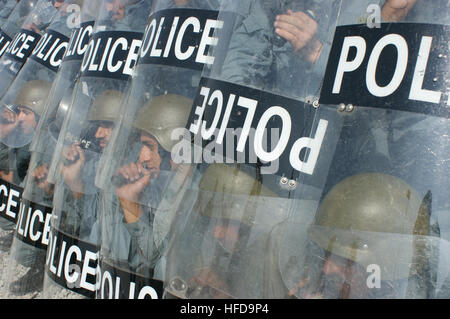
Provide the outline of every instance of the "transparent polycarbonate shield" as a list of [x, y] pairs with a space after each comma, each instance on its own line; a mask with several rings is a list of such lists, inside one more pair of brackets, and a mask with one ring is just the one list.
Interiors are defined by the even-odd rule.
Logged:
[[[221, 5], [224, 13], [229, 10], [238, 12], [229, 49], [218, 60], [222, 62], [213, 64], [210, 72], [205, 72], [205, 76], [266, 90], [281, 95], [297, 98], [306, 99], [312, 103], [318, 96], [321, 82], [331, 44], [333, 32], [340, 7], [340, 1], [326, 1], [318, 0], [302, 1], [293, 0], [289, 1], [275, 1], [268, 3], [261, 1], [244, 1], [230, 5]], [[220, 56], [222, 52], [218, 52], [215, 56]]]
[[[321, 91], [320, 103], [331, 105], [340, 113], [344, 122], [317, 209], [311, 212], [313, 219], [305, 224], [301, 211], [271, 235], [267, 262], [266, 295], [272, 298], [298, 297], [303, 298], [444, 298], [449, 293], [447, 263], [449, 259], [448, 244], [448, 215], [450, 204], [447, 193], [450, 173], [448, 162], [450, 141], [450, 125], [445, 83], [448, 77], [447, 40], [449, 34], [447, 1], [426, 2], [418, 1], [411, 7], [392, 13], [390, 20], [382, 15], [378, 25], [367, 9], [371, 5], [368, 1], [354, 6], [349, 2], [342, 6]], [[388, 3], [382, 4], [376, 9], [385, 14]], [[430, 6], [432, 10], [419, 10], [423, 5]]]
[[30, 58], [24, 65], [12, 83], [7, 92], [0, 101], [2, 108], [2, 117], [4, 120], [0, 129], [2, 131], [1, 138], [1, 142], [12, 148], [19, 148], [29, 144], [34, 136], [39, 118], [44, 112], [47, 99], [50, 92], [51, 85], [60, 66], [67, 47], [73, 26], [71, 22], [73, 20], [72, 13], [66, 9], [70, 6], [78, 6], [78, 15], [80, 8], [75, 1], [66, 1], [61, 3], [60, 11], [55, 15], [43, 36], [31, 53]]
[[8, 17], [0, 25], [1, 40], [0, 43], [0, 56], [2, 56], [8, 48], [16, 34], [19, 32], [25, 19], [34, 7], [38, 0], [26, 0], [18, 2], [13, 0], [8, 1], [8, 7], [12, 5], [9, 3], [15, 3], [14, 9], [10, 13]]
[[101, 4], [101, 0], [96, 0], [82, 5], [82, 10], [78, 19], [73, 21], [75, 25], [72, 32], [66, 53], [57, 74], [48, 99], [47, 104], [36, 129], [36, 133], [30, 146], [30, 151], [42, 153], [46, 153], [52, 156], [56, 142], [57, 142], [62, 124], [71, 104], [75, 83], [79, 75], [83, 56], [88, 47], [90, 37], [93, 31], [95, 20]]
[[[65, 46], [64, 42], [65, 35], [57, 31], [50, 31], [46, 36], [47, 40], [41, 42], [39, 50], [35, 51], [33, 59], [30, 59], [27, 68], [22, 73], [7, 96], [2, 96], [9, 101], [7, 105], [2, 106], [2, 146], [1, 178], [7, 190], [13, 186], [13, 192], [17, 191], [19, 200], [22, 194], [24, 179], [26, 175], [30, 159], [30, 154], [27, 143], [39, 118], [39, 113], [43, 110], [49, 87], [56, 71], [55, 66], [50, 64], [50, 61], [56, 62], [63, 56]], [[35, 45], [39, 42], [40, 36], [23, 29], [19, 32], [16, 43], [9, 46], [8, 56], [3, 56], [0, 61], [10, 61], [13, 65], [22, 66], [35, 49]], [[23, 26], [29, 22], [35, 21], [39, 18], [48, 24], [57, 10], [50, 2], [49, 7], [47, 1], [41, 1], [37, 3], [22, 1], [18, 12], [14, 11], [13, 14], [26, 15], [26, 22], [22, 21]], [[2, 220], [2, 228], [11, 230], [17, 220], [20, 205], [17, 205], [17, 209], [12, 212], [5, 211], [3, 216], [7, 220]], [[9, 81], [8, 86], [12, 82], [19, 70], [18, 68], [13, 74], [3, 70], [2, 81]], [[54, 53], [51, 59], [43, 60], [47, 54], [43, 55], [42, 48], [48, 53]], [[50, 44], [60, 44], [50, 49], [46, 46]], [[60, 18], [64, 19], [61, 12]], [[4, 86], [5, 90], [9, 87]]]
[[[219, 6], [212, 1], [155, 1], [153, 10], [148, 20], [139, 57], [124, 110], [113, 131], [111, 141], [102, 157], [96, 184], [101, 188], [101, 223], [102, 231], [99, 287], [97, 298], [161, 298], [163, 294], [163, 283], [165, 272], [165, 256], [169, 230], [183, 194], [199, 180], [192, 161], [174, 161], [171, 152], [180, 145], [193, 101], [205, 62], [201, 57], [207, 54], [206, 49], [212, 45], [222, 45], [222, 43], [211, 44], [212, 32], [220, 25], [226, 28], [230, 23], [217, 20]], [[120, 278], [121, 286], [116, 286], [117, 280], [111, 281], [111, 276]]]
[[[448, 255], [449, 243], [446, 239], [432, 236], [410, 235], [396, 233], [344, 230], [331, 227], [325, 227], [298, 222], [290, 225], [287, 222], [274, 231], [272, 238], [290, 238], [289, 240], [271, 241], [270, 249], [279, 249], [279, 264], [269, 264], [268, 269], [276, 269], [280, 272], [271, 273], [271, 277], [266, 286], [267, 295], [273, 298], [327, 299], [407, 299], [446, 298], [450, 295], [449, 286]], [[292, 236], [285, 236], [286, 232]]]
[[[52, 208], [52, 195], [53, 189], [46, 182], [42, 171], [47, 169], [52, 155], [33, 152], [33, 155], [28, 149], [30, 161], [28, 167], [28, 172], [20, 172], [26, 174], [23, 183], [24, 189], [21, 200], [14, 240], [12, 244], [9, 262], [6, 271], [8, 275], [5, 286], [10, 296], [14, 297], [38, 294], [42, 290], [46, 248], [48, 243], [49, 222]], [[68, 0], [60, 3], [60, 10], [50, 24], [46, 32], [15, 80], [8, 91], [6, 98], [11, 90], [19, 83], [25, 83], [21, 88], [16, 98], [19, 108], [27, 108], [37, 116], [41, 115], [46, 107], [52, 84], [68, 45], [70, 35], [74, 26], [71, 22], [75, 18], [72, 13], [80, 14], [81, 9], [77, 1]], [[28, 148], [29, 142], [21, 148]], [[43, 56], [48, 56], [48, 60]], [[51, 141], [47, 138], [47, 143]]]
[[40, 0], [36, 2], [32, 1], [21, 7], [24, 11], [18, 12], [19, 16], [28, 11], [28, 13], [22, 23], [19, 30], [14, 34], [14, 37], [6, 50], [0, 59], [0, 71], [2, 75], [0, 82], [0, 95], [2, 98], [39, 41], [46, 31], [47, 28], [57, 13], [59, 9], [62, 9], [60, 2], [54, 2], [47, 0]]
[[3, 25], [13, 11], [16, 6], [17, 6], [19, 2], [14, 0], [4, 0], [0, 5], [0, 27]]
[[262, 287], [263, 261], [265, 253], [265, 245], [269, 231], [275, 225], [286, 219], [291, 201], [285, 198], [280, 198], [257, 180], [251, 171], [245, 171], [245, 165], [223, 164], [211, 164], [202, 175], [198, 188], [188, 190], [180, 207], [186, 214], [175, 223], [174, 232], [167, 256], [167, 273], [165, 287], [166, 298], [212, 299], [245, 298], [261, 298]]
[[[218, 40], [229, 39], [226, 48], [212, 47], [207, 54], [215, 58], [204, 69], [186, 128], [191, 139], [200, 152], [193, 148], [194, 163], [203, 163], [207, 167], [201, 178], [207, 178], [207, 172], [219, 163], [242, 166], [252, 178], [252, 182], [242, 183], [232, 174], [220, 173], [216, 186], [208, 185], [193, 198], [194, 202], [205, 200], [202, 192], [210, 191], [209, 210], [217, 206], [236, 205], [234, 223], [245, 224], [241, 219], [256, 204], [256, 217], [266, 220], [264, 226], [255, 230], [258, 244], [253, 252], [250, 245], [235, 255], [230, 251], [225, 259], [218, 248], [205, 249], [201, 258], [195, 264], [196, 252], [186, 252], [186, 237], [194, 234], [185, 227], [197, 227], [195, 237], [220, 238], [221, 234], [218, 229], [222, 228], [224, 237], [237, 232], [227, 227], [216, 227], [211, 220], [210, 233], [200, 233], [208, 230], [195, 206], [178, 210], [176, 229], [169, 240], [165, 286], [167, 294], [181, 298], [203, 298], [222, 296], [237, 298], [262, 298], [263, 268], [254, 266], [263, 262], [264, 243], [271, 230], [283, 218], [269, 218], [264, 209], [277, 210], [270, 204], [276, 202], [284, 219], [294, 212], [298, 200], [318, 202], [341, 126], [341, 116], [326, 106], [318, 104], [318, 95], [340, 6], [340, 1], [323, 2], [319, 1], [241, 1], [221, 4], [219, 19], [233, 13], [233, 28], [215, 30], [214, 35]], [[203, 291], [199, 283], [204, 282], [206, 287], [209, 279], [218, 283]], [[254, 191], [260, 187], [268, 189], [272, 195], [267, 196]], [[175, 155], [181, 157], [187, 150], [178, 146]], [[247, 246], [245, 235], [242, 239], [236, 238], [237, 245]], [[208, 295], [207, 289], [223, 293]], [[198, 286], [198, 293], [188, 290]], [[184, 293], [176, 290], [187, 288]], [[297, 36], [304, 40], [299, 44]]]
[[[96, 267], [99, 241], [99, 226], [97, 220], [99, 196], [95, 181], [99, 160], [110, 138], [116, 119], [120, 114], [137, 56], [146, 22], [151, 8], [151, 1], [105, 1], [101, 3], [92, 35], [80, 66], [81, 71], [74, 88], [67, 114], [64, 118], [48, 174], [48, 181], [55, 185], [53, 205], [52, 242], [48, 247], [44, 296], [51, 298], [55, 294], [71, 292], [79, 298], [84, 297], [91, 298], [95, 297], [95, 275], [82, 277], [83, 272], [91, 272], [91, 267]], [[72, 272], [53, 271], [59, 260], [67, 261], [67, 267], [75, 267]], [[70, 248], [80, 250], [80, 255], [73, 255], [73, 260], [65, 257]]]

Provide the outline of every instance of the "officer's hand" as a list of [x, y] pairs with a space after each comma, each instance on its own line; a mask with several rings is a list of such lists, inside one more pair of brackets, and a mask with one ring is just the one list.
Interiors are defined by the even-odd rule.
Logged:
[[125, 184], [122, 185], [116, 188], [116, 192], [119, 198], [122, 198], [137, 202], [140, 194], [149, 183], [151, 178], [151, 171], [144, 168], [141, 164], [137, 163], [130, 163], [119, 168], [115, 175], [120, 176], [125, 180]]
[[194, 283], [195, 289], [190, 297], [194, 299], [201, 297], [201, 298], [216, 299], [229, 299], [230, 297], [227, 293], [228, 289], [225, 283], [212, 268], [208, 267], [200, 270], [195, 276], [191, 278], [190, 282]]
[[41, 30], [39, 29], [35, 23], [30, 23], [26, 25], [25, 24], [24, 29], [32, 31], [36, 33], [40, 33]]
[[302, 55], [311, 63], [315, 62], [320, 54], [322, 46], [320, 42], [315, 37], [318, 29], [318, 25], [316, 21], [303, 12], [293, 12], [292, 10], [288, 10], [286, 14], [277, 15], [274, 24], [276, 34], [290, 42], [294, 50]]
[[142, 210], [139, 201], [140, 194], [149, 183], [151, 178], [151, 173], [148, 169], [147, 171], [141, 164], [132, 163], [122, 166], [114, 176], [120, 176], [125, 182], [123, 185], [116, 188], [116, 193], [119, 198], [124, 217], [126, 223], [133, 223], [138, 221], [142, 214]]
[[0, 179], [10, 183], [14, 182], [13, 181], [14, 174], [12, 170], [10, 170], [7, 172], [3, 170], [0, 170]]
[[79, 145], [79, 143], [75, 143], [68, 148], [63, 154], [66, 161], [63, 166], [61, 170], [62, 175], [67, 185], [73, 190], [81, 192], [83, 189], [83, 185], [80, 178], [80, 172], [85, 162], [85, 157], [84, 152]]
[[18, 124], [19, 122], [17, 119], [17, 115], [13, 112], [5, 108], [1, 114], [0, 117], [0, 135], [2, 138], [7, 136]]
[[48, 193], [52, 193], [53, 191], [53, 185], [51, 184], [47, 181], [48, 171], [48, 164], [46, 163], [42, 165], [37, 167], [33, 172], [33, 177], [37, 180], [37, 184], [39, 188]]
[[381, 13], [384, 20], [392, 22], [402, 21], [413, 7], [416, 4], [417, 0], [386, 0]]

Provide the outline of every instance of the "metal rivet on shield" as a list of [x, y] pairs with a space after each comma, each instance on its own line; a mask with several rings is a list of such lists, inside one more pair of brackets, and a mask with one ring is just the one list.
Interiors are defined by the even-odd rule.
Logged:
[[314, 100], [312, 104], [314, 106], [312, 107], [318, 108], [319, 106], [319, 100]]
[[280, 180], [280, 184], [285, 185], [287, 184], [289, 180], [288, 179], [287, 177], [282, 177]]
[[187, 289], [186, 284], [180, 278], [176, 278], [171, 281], [170, 285], [172, 288], [173, 289], [177, 291], [183, 291]]
[[338, 109], [336, 109], [340, 112], [341, 112], [345, 111], [346, 107], [347, 106], [343, 103], [341, 103], [338, 105]]
[[289, 187], [294, 188], [296, 188], [297, 182], [294, 180], [290, 180], [289, 183]]
[[354, 105], [353, 104], [349, 104], [347, 105], [345, 110], [347, 111], [345, 112], [352, 112], [354, 109]]

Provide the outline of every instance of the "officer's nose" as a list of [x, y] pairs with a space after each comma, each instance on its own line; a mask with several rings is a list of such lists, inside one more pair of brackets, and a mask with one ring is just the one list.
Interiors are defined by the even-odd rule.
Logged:
[[342, 269], [334, 262], [328, 258], [327, 258], [324, 263], [322, 269], [324, 274], [342, 274]]
[[107, 136], [108, 134], [108, 130], [107, 128], [99, 127], [96, 132], [95, 137], [98, 138], [103, 138]]
[[24, 121], [26, 116], [25, 112], [21, 111], [19, 111], [19, 114], [17, 116], [17, 120], [20, 121]]

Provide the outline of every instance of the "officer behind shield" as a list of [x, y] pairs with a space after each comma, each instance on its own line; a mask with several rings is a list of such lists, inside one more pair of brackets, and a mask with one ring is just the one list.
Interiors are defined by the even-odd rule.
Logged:
[[8, 137], [10, 136], [14, 137], [15, 135], [24, 137], [33, 134], [35, 128], [42, 113], [47, 95], [49, 91], [49, 82], [41, 80], [33, 80], [25, 84], [19, 93], [13, 105], [7, 105], [2, 108], [0, 130], [0, 138], [8, 144]]
[[288, 206], [286, 198], [280, 198], [259, 180], [257, 173], [242, 165], [231, 165], [214, 163], [208, 166], [202, 176], [198, 188], [198, 195], [190, 213], [183, 219], [183, 212], [179, 215], [181, 219], [171, 238], [167, 261], [166, 291], [168, 297], [188, 299], [262, 298], [263, 276], [263, 265], [266, 240], [271, 228], [287, 216]]
[[105, 3], [105, 8], [107, 15], [101, 17], [102, 24], [113, 29], [125, 31], [126, 30], [133, 31], [142, 29], [142, 25], [145, 25], [148, 15], [148, 1], [144, 0], [107, 0]]
[[[307, 87], [306, 78], [310, 81], [311, 73], [318, 79], [314, 81], [318, 84], [326, 65], [327, 54], [321, 54], [325, 45], [329, 46], [331, 35], [339, 8], [340, 1], [306, 0], [272, 1], [248, 1], [240, 1], [236, 8], [237, 17], [233, 34], [220, 76], [221, 79], [249, 86], [253, 86], [295, 96], [304, 98], [302, 89]], [[311, 94], [316, 94], [319, 88], [317, 84]], [[306, 74], [300, 78], [299, 73]]]
[[127, 267], [138, 273], [146, 273], [146, 277], [153, 277], [162, 280], [164, 273], [164, 258], [167, 234], [172, 216], [171, 207], [174, 203], [175, 197], [191, 172], [189, 165], [174, 163], [171, 158], [171, 150], [177, 141], [171, 138], [173, 130], [185, 127], [192, 105], [192, 100], [184, 96], [173, 94], [168, 94], [155, 97], [148, 102], [137, 112], [133, 125], [136, 132], [131, 136], [135, 143], [130, 143], [129, 158], [130, 162], [120, 167], [112, 179], [117, 197], [110, 199], [111, 210], [106, 209], [104, 219], [102, 223], [106, 228], [101, 235], [106, 237], [102, 240], [102, 249], [107, 249], [111, 258], [125, 262]]
[[[8, 143], [8, 136], [10, 135], [20, 139], [29, 140], [29, 135], [34, 133], [34, 130], [44, 109], [46, 100], [51, 88], [51, 82], [40, 80], [33, 80], [26, 83], [22, 88], [16, 98], [14, 105], [5, 106], [2, 111], [0, 129], [4, 141]], [[3, 152], [6, 160], [1, 163], [0, 174], [0, 178], [14, 184], [23, 186], [24, 179], [27, 171], [31, 155], [28, 149], [29, 144], [18, 148], [8, 147], [2, 143]], [[38, 285], [42, 269], [31, 267], [25, 275], [10, 285], [10, 291], [16, 294], [22, 294], [21, 288], [23, 287], [22, 282], [27, 281], [32, 287], [34, 282]], [[13, 233], [12, 231], [0, 239], [2, 250], [7, 250], [11, 247]], [[14, 223], [0, 218], [0, 227], [4, 230], [13, 230]], [[30, 254], [25, 250], [19, 254], [18, 261], [28, 266], [27, 258]], [[13, 143], [16, 141], [9, 141]]]
[[[72, 234], [78, 234], [82, 240], [88, 238], [91, 232], [92, 225], [96, 219], [98, 200], [98, 193], [94, 183], [95, 176], [99, 158], [110, 138], [113, 127], [113, 121], [120, 109], [123, 98], [123, 93], [115, 90], [106, 90], [96, 97], [90, 109], [88, 120], [89, 126], [86, 130], [86, 135], [81, 140], [74, 143], [64, 152], [65, 161], [61, 169], [61, 174], [65, 184], [70, 191], [65, 194], [64, 206], [65, 206], [60, 227], [64, 228]], [[91, 240], [95, 242], [97, 238]]]
[[[16, 140], [22, 140], [26, 141], [30, 139], [44, 109], [46, 99], [50, 90], [51, 83], [43, 80], [32, 80], [25, 84], [21, 89], [15, 100], [15, 104], [3, 106], [0, 115], [0, 137], [7, 145], [22, 144]], [[26, 173], [27, 161], [29, 159], [28, 144], [18, 149], [9, 147], [2, 143], [3, 152], [9, 153], [10, 157], [15, 159], [17, 165], [10, 166], [12, 163], [2, 163], [2, 167], [0, 167], [0, 172], [2, 179], [19, 184], [21, 183]], [[13, 155], [21, 155], [19, 158]], [[9, 170], [13, 167], [13, 171]]]
[[[307, 0], [287, 0], [275, 2], [271, 10], [272, 29], [274, 34], [273, 47], [274, 60], [272, 66], [272, 86], [276, 90], [303, 98], [307, 96], [318, 96], [321, 81], [327, 61], [327, 51], [331, 45], [331, 36], [333, 32], [337, 15], [339, 9], [340, 1]], [[305, 74], [299, 78], [298, 73]]]
[[[65, 0], [52, 0], [51, 5], [41, 11], [39, 16], [35, 15], [31, 16], [31, 19], [28, 24], [24, 26], [24, 30], [25, 29], [31, 30], [37, 33], [39, 33], [47, 28], [51, 22], [55, 14], [55, 9], [59, 11], [60, 10], [65, 10], [68, 4], [64, 4]], [[41, 3], [44, 5], [46, 3]]]
[[372, 298], [432, 298], [436, 286], [432, 275], [438, 266], [438, 261], [432, 258], [433, 249], [438, 249], [438, 238], [430, 236], [429, 206], [412, 187], [399, 178], [390, 175], [377, 173], [363, 173], [346, 178], [332, 189], [324, 198], [316, 214], [315, 221], [311, 226], [301, 224], [301, 218], [290, 225], [279, 226], [272, 234], [269, 246], [269, 256], [266, 260], [265, 287], [266, 297], [273, 298], [353, 298], [359, 299]]
[[40, 191], [40, 196], [33, 195], [33, 196], [43, 198], [49, 203], [51, 203], [54, 190], [54, 184], [49, 182], [47, 178], [52, 155], [59, 136], [59, 132], [61, 128], [64, 118], [68, 111], [70, 104], [72, 95], [73, 87], [70, 87], [66, 92], [60, 101], [54, 115], [52, 115], [47, 128], [45, 128], [41, 138], [47, 142], [41, 152], [45, 155], [39, 160], [39, 164], [31, 172], [37, 186], [36, 188], [32, 188], [33, 193], [34, 192]]
[[[17, 96], [14, 104], [2, 107], [0, 117], [0, 136], [4, 137], [3, 141], [8, 141], [8, 136], [21, 136], [25, 138], [34, 131], [40, 115], [42, 114], [47, 96], [50, 91], [51, 83], [39, 80], [34, 80], [25, 84]], [[18, 185], [22, 184], [24, 178], [27, 171], [30, 155], [28, 149], [28, 145], [18, 148], [13, 148], [1, 143], [0, 178], [8, 182]], [[0, 239], [1, 249], [7, 251], [11, 247], [13, 233], [11, 232]], [[3, 230], [13, 230], [14, 224], [2, 218], [0, 221], [0, 225]]]

